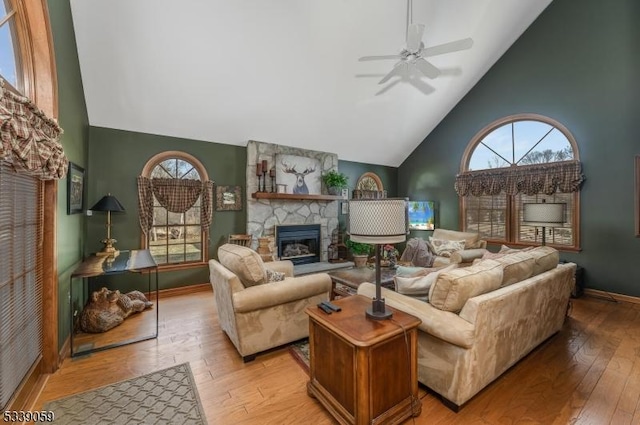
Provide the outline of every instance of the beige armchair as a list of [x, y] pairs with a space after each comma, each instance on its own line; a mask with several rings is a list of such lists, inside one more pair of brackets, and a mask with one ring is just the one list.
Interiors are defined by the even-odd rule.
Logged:
[[[210, 280], [213, 288], [220, 325], [246, 363], [256, 358], [256, 353], [307, 337], [309, 332], [308, 317], [305, 311], [306, 307], [316, 305], [322, 301], [329, 300], [332, 285], [330, 276], [324, 272], [293, 278], [293, 263], [289, 261], [276, 261], [267, 263], [268, 269], [258, 253], [247, 247], [225, 243], [218, 250], [219, 261], [209, 260]], [[283, 279], [278, 281], [268, 280]]]

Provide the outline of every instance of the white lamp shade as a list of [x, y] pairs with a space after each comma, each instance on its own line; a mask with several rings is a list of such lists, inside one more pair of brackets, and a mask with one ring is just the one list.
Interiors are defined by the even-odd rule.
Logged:
[[408, 231], [408, 223], [407, 200], [395, 198], [384, 198], [382, 199], [354, 199], [349, 201], [348, 232], [352, 241], [357, 242], [373, 244], [389, 244], [405, 242]]
[[528, 225], [540, 227], [557, 227], [565, 222], [564, 217], [564, 213], [566, 205], [565, 203], [525, 203], [523, 206], [523, 223]]

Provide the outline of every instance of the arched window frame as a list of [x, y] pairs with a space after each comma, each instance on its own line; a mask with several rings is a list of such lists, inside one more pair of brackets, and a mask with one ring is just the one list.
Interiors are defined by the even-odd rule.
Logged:
[[[169, 159], [179, 159], [189, 163], [193, 166], [199, 175], [201, 181], [208, 181], [209, 179], [207, 171], [200, 161], [194, 156], [182, 151], [167, 151], [156, 154], [148, 160], [143, 169], [141, 175], [151, 179], [151, 174], [154, 168], [161, 163]], [[208, 264], [209, 252], [209, 231], [204, 229], [201, 233], [201, 242], [202, 246], [201, 253], [201, 259], [197, 261], [184, 262], [164, 264], [159, 264], [159, 268], [164, 271], [185, 269], [204, 266]], [[141, 245], [142, 249], [149, 249], [149, 240], [150, 236], [141, 231]]]
[[[530, 113], [524, 113], [507, 116], [490, 123], [482, 129], [472, 138], [463, 154], [460, 165], [460, 173], [468, 171], [471, 158], [477, 147], [490, 133], [504, 125], [520, 121], [537, 121], [554, 127], [566, 137], [573, 151], [573, 160], [580, 160], [578, 145], [576, 140], [566, 126], [552, 118], [543, 115]], [[507, 244], [511, 246], [525, 246], [533, 244], [528, 242], [522, 242], [518, 240], [519, 218], [517, 206], [517, 196], [502, 195], [507, 198], [506, 202], [505, 239], [486, 238], [489, 243], [496, 244]], [[573, 245], [562, 245], [551, 243], [547, 240], [548, 245], [563, 251], [580, 251], [580, 190], [571, 194], [573, 206], [571, 212], [571, 227], [573, 235]], [[459, 216], [460, 228], [464, 230], [468, 229], [466, 220], [467, 214], [466, 197], [460, 196], [459, 201]], [[525, 164], [517, 167], [526, 167]]]

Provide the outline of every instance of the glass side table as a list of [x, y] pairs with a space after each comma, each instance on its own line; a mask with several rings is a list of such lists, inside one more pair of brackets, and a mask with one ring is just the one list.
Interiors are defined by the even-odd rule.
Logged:
[[[120, 251], [118, 256], [113, 257], [90, 255], [72, 273], [70, 279], [70, 336], [71, 356], [74, 357], [154, 338], [158, 337], [159, 307], [158, 267], [149, 250], [131, 250], [127, 251]], [[147, 310], [129, 316], [122, 324], [102, 333], [86, 333], [76, 328], [75, 323], [82, 313], [73, 309], [74, 280], [82, 282], [82, 286], [75, 289], [82, 289], [82, 293], [86, 294], [82, 308], [89, 294], [84, 291], [84, 286], [88, 287], [88, 279], [93, 277], [117, 275], [127, 273], [146, 273], [148, 276], [146, 288], [136, 288], [146, 295], [147, 299], [154, 302], [153, 311]], [[155, 287], [155, 299], [151, 296]]]

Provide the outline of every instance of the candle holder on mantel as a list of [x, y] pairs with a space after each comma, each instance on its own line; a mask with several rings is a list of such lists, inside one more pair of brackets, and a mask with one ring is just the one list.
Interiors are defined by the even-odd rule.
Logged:
[[261, 178], [263, 175], [262, 167], [262, 163], [260, 162], [259, 161], [256, 165], [256, 175], [258, 179], [257, 191], [260, 192], [261, 192]]
[[269, 172], [269, 173], [271, 180], [271, 192], [274, 193], [276, 192], [276, 183], [275, 179], [276, 175], [276, 171], [275, 167], [272, 167]]
[[262, 160], [261, 166], [263, 178], [262, 188], [261, 192], [266, 192], [266, 175], [268, 171], [268, 165], [267, 160]]

